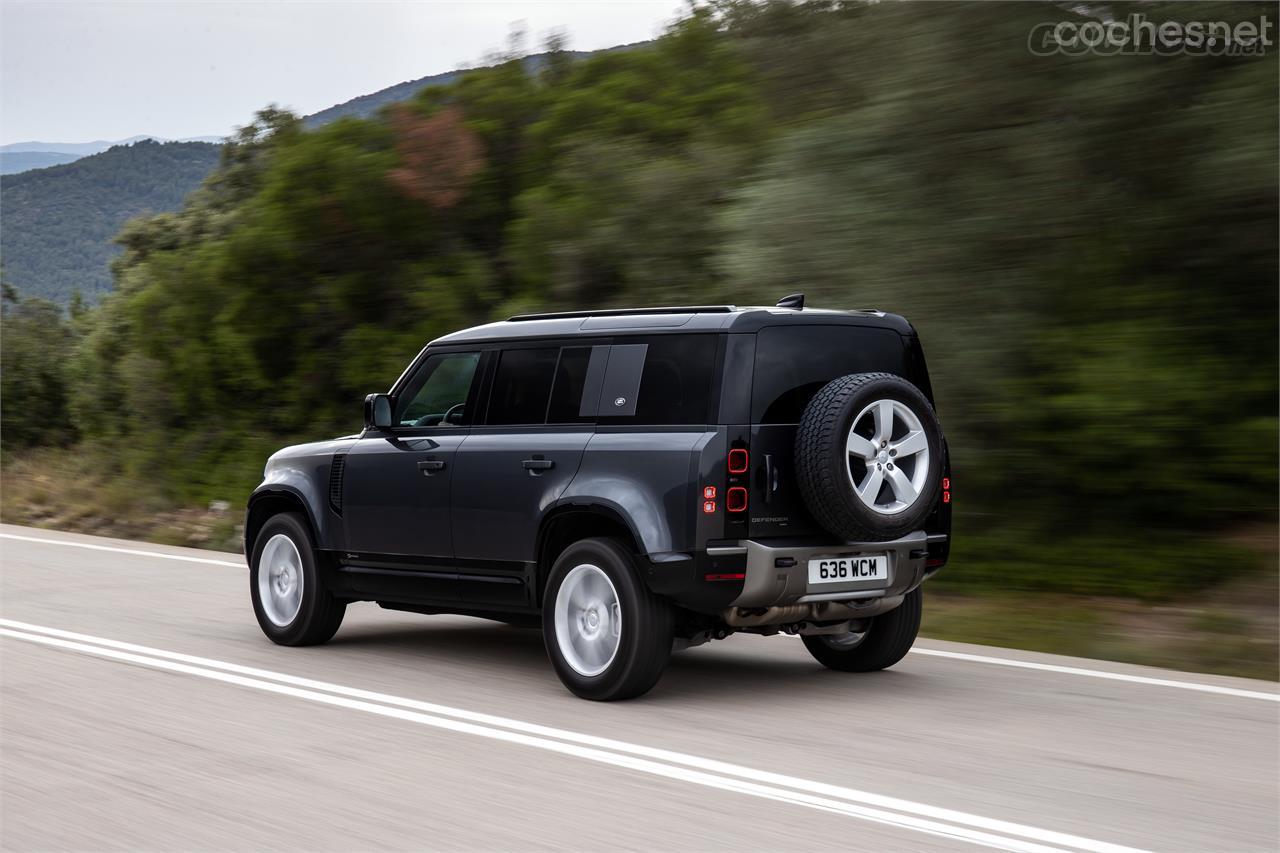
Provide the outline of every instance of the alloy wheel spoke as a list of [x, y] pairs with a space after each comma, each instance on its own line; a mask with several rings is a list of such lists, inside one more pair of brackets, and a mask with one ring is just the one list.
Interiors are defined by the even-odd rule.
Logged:
[[908, 433], [903, 439], [896, 443], [893, 447], [897, 452], [897, 457], [900, 458], [916, 454], [928, 448], [928, 443], [927, 438], [923, 430], [915, 430]]
[[898, 501], [909, 504], [916, 498], [917, 492], [911, 481], [900, 468], [895, 468], [888, 472], [891, 486]]
[[877, 468], [869, 471], [861, 486], [856, 490], [861, 500], [868, 505], [874, 505], [884, 478], [883, 470]]
[[874, 417], [876, 430], [875, 439], [877, 443], [887, 442], [892, 437], [894, 412], [892, 402], [888, 400], [881, 400], [874, 411]]
[[856, 433], [851, 430], [848, 436], [847, 443], [847, 453], [852, 456], [855, 456], [864, 460], [869, 460], [873, 459], [876, 453], [876, 445], [870, 440]]

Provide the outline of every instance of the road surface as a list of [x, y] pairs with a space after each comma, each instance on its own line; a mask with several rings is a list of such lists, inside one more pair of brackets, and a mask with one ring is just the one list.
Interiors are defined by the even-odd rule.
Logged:
[[305, 650], [275, 647], [260, 634], [250, 610], [246, 570], [239, 556], [0, 525], [0, 678], [3, 694], [0, 736], [0, 842], [6, 850], [348, 849], [801, 850], [1063, 850], [1274, 851], [1279, 847], [1280, 693], [1274, 684], [923, 640], [902, 664], [885, 673], [850, 675], [824, 671], [793, 638], [740, 636], [677, 654], [656, 690], [638, 701], [604, 704], [575, 700], [555, 679], [536, 632], [460, 617], [422, 617], [354, 605], [333, 643]]

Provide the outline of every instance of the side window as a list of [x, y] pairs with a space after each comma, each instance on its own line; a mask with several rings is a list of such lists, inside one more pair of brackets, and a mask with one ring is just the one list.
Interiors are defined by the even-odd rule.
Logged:
[[556, 377], [559, 347], [551, 348], [505, 350], [501, 354], [491, 391], [486, 423], [490, 425], [528, 425], [545, 423], [553, 383]]
[[[593, 349], [603, 351], [605, 347], [566, 347], [560, 351], [546, 422], [552, 424], [588, 423], [594, 421], [594, 405], [585, 405], [583, 397], [587, 382], [588, 368], [592, 358]], [[601, 352], [596, 355], [597, 361], [605, 354]]]
[[716, 357], [717, 336], [710, 334], [680, 334], [655, 336], [615, 341], [606, 370], [599, 410], [601, 424], [676, 425], [709, 423], [711, 416], [711, 389]]
[[470, 423], [472, 413], [466, 412], [466, 405], [479, 359], [479, 352], [459, 352], [430, 355], [423, 363], [408, 385], [398, 396], [393, 421], [396, 425], [416, 427], [435, 426], [452, 426]]
[[905, 347], [902, 337], [892, 330], [852, 326], [805, 326], [801, 327], [769, 327], [758, 332], [752, 398], [752, 419], [754, 423], [777, 424], [798, 423], [809, 400], [829, 381], [848, 374], [866, 372], [885, 372], [906, 376]]

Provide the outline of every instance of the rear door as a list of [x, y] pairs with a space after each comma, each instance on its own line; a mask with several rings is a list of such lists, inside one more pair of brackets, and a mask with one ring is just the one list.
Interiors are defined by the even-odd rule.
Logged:
[[[608, 346], [539, 343], [527, 345], [513, 345], [493, 354], [497, 362], [489, 385], [486, 413], [459, 448], [452, 486], [452, 530], [463, 599], [479, 607], [530, 604], [534, 552], [539, 523], [545, 509], [560, 495], [578, 470], [585, 446], [593, 434], [595, 405], [599, 397], [599, 374]], [[596, 364], [593, 398], [583, 405], [594, 353]]]
[[797, 427], [806, 404], [827, 382], [844, 375], [867, 372], [887, 372], [907, 377], [905, 341], [893, 330], [849, 325], [805, 325], [767, 327], [757, 333], [752, 389], [750, 454], [751, 464], [751, 497], [749, 507], [749, 534], [754, 537], [808, 535], [823, 532], [808, 512], [795, 479], [794, 450]]

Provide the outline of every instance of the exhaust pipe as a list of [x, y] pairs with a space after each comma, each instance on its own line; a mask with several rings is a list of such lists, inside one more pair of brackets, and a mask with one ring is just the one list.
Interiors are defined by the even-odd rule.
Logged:
[[726, 624], [737, 629], [770, 626], [789, 626], [805, 622], [818, 622], [822, 623], [871, 618], [894, 609], [902, 603], [903, 595], [872, 599], [862, 599], [847, 601], [826, 601], [803, 604], [776, 605], [767, 607], [731, 607], [721, 612], [721, 617]]

